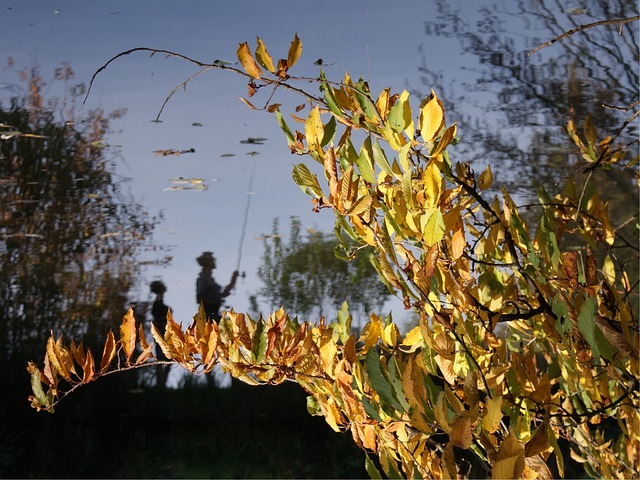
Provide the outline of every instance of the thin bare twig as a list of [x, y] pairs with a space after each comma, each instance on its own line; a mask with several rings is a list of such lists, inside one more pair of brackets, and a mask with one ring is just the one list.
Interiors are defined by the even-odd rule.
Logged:
[[567, 31], [553, 39], [537, 47], [528, 53], [528, 57], [529, 56], [550, 45], [562, 39], [570, 36], [578, 32], [586, 29], [604, 25], [619, 25], [621, 26], [627, 23], [640, 20], [640, 16], [633, 17], [621, 19], [605, 20], [579, 26], [573, 29]]

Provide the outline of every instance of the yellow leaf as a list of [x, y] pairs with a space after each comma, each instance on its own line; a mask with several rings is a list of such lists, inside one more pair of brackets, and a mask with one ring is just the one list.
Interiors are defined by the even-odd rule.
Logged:
[[322, 151], [320, 146], [324, 133], [324, 127], [321, 120], [319, 107], [317, 105], [310, 113], [305, 123], [305, 134], [307, 141], [310, 150], [320, 150], [319, 154]]
[[382, 339], [385, 345], [394, 349], [397, 344], [397, 341], [399, 333], [398, 327], [395, 323], [391, 322], [383, 328], [382, 333]]
[[427, 208], [435, 207], [439, 204], [443, 189], [443, 185], [444, 181], [441, 175], [440, 169], [435, 161], [431, 160], [425, 169], [422, 178], [424, 189], [424, 198], [425, 196], [424, 206]]
[[135, 349], [136, 337], [136, 330], [135, 319], [133, 313], [133, 309], [129, 308], [128, 312], [123, 318], [120, 328], [120, 342], [122, 345], [128, 363]]
[[413, 352], [422, 346], [424, 341], [422, 335], [421, 331], [419, 326], [416, 326], [406, 334], [399, 348], [404, 352], [409, 353]]
[[444, 392], [440, 392], [438, 396], [434, 410], [435, 418], [438, 425], [445, 433], [450, 434], [452, 430], [451, 426], [449, 424], [448, 417], [444, 403], [445, 396]]
[[390, 92], [390, 88], [385, 88], [380, 94], [376, 102], [376, 108], [381, 118], [385, 118], [388, 116], [389, 108]]
[[425, 141], [429, 142], [433, 140], [441, 128], [444, 122], [444, 111], [441, 104], [433, 89], [431, 99], [420, 109], [419, 123], [418, 127], [422, 136]]
[[373, 346], [377, 344], [378, 340], [380, 339], [382, 323], [380, 317], [374, 314], [371, 314], [370, 320], [363, 329], [360, 337], [359, 342], [364, 342], [364, 347], [362, 348], [362, 352], [365, 353]]
[[487, 167], [479, 177], [477, 182], [478, 186], [481, 190], [485, 190], [491, 186], [493, 181], [493, 175], [489, 164]]
[[440, 241], [444, 235], [445, 229], [444, 219], [440, 210], [436, 208], [426, 208], [420, 219], [420, 223], [425, 247], [431, 247]]
[[496, 459], [492, 469], [492, 478], [497, 479], [515, 479], [520, 478], [524, 470], [525, 465], [524, 458], [525, 460], [524, 450], [511, 430], [500, 446]]
[[100, 366], [100, 373], [105, 373], [111, 363], [115, 357], [116, 353], [116, 343], [113, 331], [110, 330], [107, 336], [107, 339], [104, 346], [103, 353]]
[[268, 53], [264, 44], [262, 40], [258, 36], [257, 41], [257, 47], [255, 53], [255, 57], [259, 64], [270, 72], [275, 74], [275, 69], [272, 58]]
[[48, 340], [46, 349], [49, 360], [61, 377], [68, 380], [70, 377], [69, 371], [68, 371], [62, 358], [62, 356], [57, 344], [55, 342], [52, 334]]
[[294, 39], [292, 42], [289, 49], [287, 57], [287, 63], [289, 68], [293, 67], [293, 66], [298, 60], [302, 52], [302, 43], [296, 33]]
[[256, 79], [260, 79], [262, 74], [261, 70], [255, 62], [251, 54], [248, 44], [245, 42], [240, 44], [237, 50], [237, 56], [243, 67], [248, 74], [252, 77]]
[[441, 155], [449, 144], [453, 141], [457, 132], [457, 126], [458, 125], [454, 124], [447, 128], [441, 137], [435, 148], [431, 151], [431, 156], [435, 158]]
[[451, 244], [452, 248], [451, 255], [454, 261], [458, 259], [463, 255], [466, 245], [466, 241], [462, 222], [458, 222], [454, 228], [454, 232], [451, 238]]
[[500, 423], [503, 415], [501, 410], [503, 397], [499, 396], [490, 398], [486, 401], [484, 417], [482, 419], [482, 423], [483, 429], [489, 433], [493, 433], [500, 427]]
[[165, 341], [162, 335], [158, 330], [153, 323], [151, 326], [152, 335], [155, 341], [161, 349], [162, 351], [169, 360], [175, 358], [175, 353], [172, 349], [171, 351], [169, 345]]

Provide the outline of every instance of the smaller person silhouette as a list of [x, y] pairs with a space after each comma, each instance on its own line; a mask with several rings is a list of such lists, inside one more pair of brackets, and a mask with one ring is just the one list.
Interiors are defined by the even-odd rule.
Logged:
[[[162, 281], [156, 280], [151, 283], [150, 288], [152, 293], [157, 295], [152, 307], [152, 313], [154, 324], [160, 334], [164, 336], [167, 322], [167, 317], [170, 307], [164, 304], [164, 295], [167, 289], [165, 285]], [[166, 383], [170, 367], [170, 365], [157, 365], [156, 370], [157, 386], [160, 388], [166, 388]], [[158, 344], [156, 347], [155, 357], [160, 361], [167, 361], [168, 359]]]
[[231, 292], [235, 285], [238, 275], [238, 271], [234, 271], [230, 282], [224, 289], [215, 281], [212, 275], [212, 271], [216, 266], [216, 261], [212, 252], [205, 251], [195, 260], [202, 268], [196, 283], [196, 300], [198, 304], [202, 303], [208, 319], [219, 321], [221, 317], [220, 310], [223, 301]]

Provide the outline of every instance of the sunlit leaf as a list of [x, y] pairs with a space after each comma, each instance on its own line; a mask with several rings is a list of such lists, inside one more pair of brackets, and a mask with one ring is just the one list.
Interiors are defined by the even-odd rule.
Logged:
[[116, 355], [116, 346], [117, 346], [113, 332], [110, 330], [107, 337], [104, 347], [100, 365], [100, 372], [103, 373], [107, 371], [111, 363]]
[[238, 58], [244, 69], [250, 76], [256, 79], [260, 79], [263, 72], [258, 66], [252, 56], [249, 48], [248, 43], [244, 42], [245, 43], [240, 43], [236, 53]]
[[298, 60], [302, 52], [302, 43], [296, 33], [294, 39], [291, 44], [287, 56], [287, 63], [289, 68], [293, 67]]
[[255, 53], [256, 59], [261, 66], [266, 69], [271, 73], [275, 73], [275, 69], [272, 58], [268, 53], [266, 48], [262, 40], [258, 36], [257, 41], [257, 47]]
[[421, 134], [425, 141], [433, 141], [443, 125], [444, 121], [444, 111], [440, 102], [435, 93], [432, 90], [431, 98], [425, 105], [421, 107], [418, 125]]
[[132, 307], [128, 311], [124, 318], [120, 327], [120, 342], [123, 348], [128, 363], [130, 361], [135, 349], [136, 341], [136, 326]]

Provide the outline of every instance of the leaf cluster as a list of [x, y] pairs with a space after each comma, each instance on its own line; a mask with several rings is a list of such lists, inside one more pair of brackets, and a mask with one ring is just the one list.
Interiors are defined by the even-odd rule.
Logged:
[[[301, 130], [291, 129], [276, 103], [265, 108], [274, 113], [293, 153], [310, 156], [324, 173], [321, 181], [304, 162], [294, 166], [293, 180], [312, 198], [316, 210], [330, 209], [336, 217], [336, 233], [346, 249], [365, 246], [374, 250], [372, 261], [386, 287], [419, 315], [419, 324], [403, 337], [392, 319], [373, 315], [358, 337], [350, 333], [351, 316], [345, 304], [332, 324], [300, 322], [281, 310], [259, 321], [233, 311], [225, 313], [219, 325], [206, 322], [201, 311], [184, 332], [169, 317], [165, 336], [153, 335], [167, 357], [193, 372], [208, 372], [217, 362], [237, 378], [251, 384], [275, 384], [294, 380], [309, 393], [308, 408], [312, 414], [323, 415], [334, 431], [350, 431], [356, 443], [367, 452], [367, 469], [373, 477], [423, 477], [491, 476], [495, 478], [549, 478], [564, 474], [565, 454], [561, 445], [569, 445], [571, 457], [604, 477], [630, 477], [638, 470], [640, 411], [638, 349], [638, 319], [628, 300], [635, 287], [616, 261], [616, 248], [632, 248], [611, 225], [607, 205], [589, 185], [581, 189], [570, 183], [556, 195], [539, 190], [541, 219], [531, 230], [508, 192], [487, 196], [494, 175], [490, 168], [477, 175], [467, 163], [452, 160], [448, 150], [458, 142], [456, 124], [447, 125], [443, 105], [435, 92], [413, 107], [407, 90], [393, 95], [389, 88], [374, 97], [364, 79], [354, 82], [347, 73], [341, 83], [329, 82], [321, 70], [318, 80], [321, 96], [307, 95], [312, 107], [305, 119], [292, 114]], [[153, 357], [141, 332], [136, 339], [133, 316], [127, 314], [117, 345], [125, 362], [117, 365], [114, 347], [105, 348], [100, 368], [89, 366], [90, 378], [74, 378], [69, 363], [83, 359], [51, 337], [43, 371], [31, 366], [35, 408], [51, 409], [59, 397], [58, 377], [76, 386], [115, 370], [137, 367]], [[580, 134], [569, 124], [569, 132], [591, 167], [633, 164], [615, 138], [604, 139], [588, 124]], [[291, 79], [273, 66], [260, 39], [254, 57], [244, 43], [237, 53], [253, 84], [280, 86]], [[582, 240], [578, 248], [563, 249], [562, 240], [570, 234]], [[141, 353], [137, 359], [133, 353], [138, 343]], [[258, 64], [273, 76], [266, 78]]]

